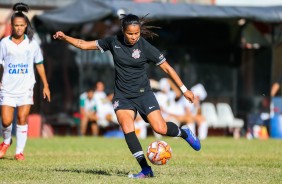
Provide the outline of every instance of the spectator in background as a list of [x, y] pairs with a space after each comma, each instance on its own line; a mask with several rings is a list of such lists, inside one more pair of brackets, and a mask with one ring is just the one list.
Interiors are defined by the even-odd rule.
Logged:
[[111, 123], [119, 124], [117, 122], [117, 119], [114, 111], [112, 105], [111, 101], [113, 97], [113, 93], [111, 93], [107, 95], [105, 92], [105, 87], [103, 82], [102, 81], [98, 81], [95, 85], [94, 99], [96, 103], [97, 117], [98, 118], [97, 123], [99, 127], [101, 127], [105, 128], [111, 125]]
[[191, 90], [194, 94], [195, 95], [194, 102], [193, 104], [187, 103], [183, 97], [182, 97], [180, 101], [184, 105], [187, 116], [185, 117], [187, 118], [186, 121], [189, 128], [196, 133], [195, 126], [195, 124], [198, 128], [198, 138], [202, 140], [206, 138], [208, 134], [208, 125], [204, 116], [202, 115], [201, 110], [201, 101], [202, 101], [206, 98], [207, 94], [205, 89], [203, 85], [201, 84], [197, 84], [191, 88]]
[[[185, 111], [180, 108], [180, 110], [176, 103], [176, 99], [179, 99], [182, 94], [181, 92], [173, 82], [168, 78], [161, 78], [159, 82], [159, 91], [155, 93], [156, 98], [160, 106], [160, 108], [162, 115], [165, 120], [165, 121], [169, 121], [173, 122], [178, 126], [180, 126], [180, 122], [177, 120], [176, 116], [182, 113], [183, 112]], [[162, 136], [154, 132], [155, 137], [160, 139]]]
[[196, 125], [198, 128], [198, 138], [202, 140], [206, 138], [208, 133], [208, 125], [206, 121], [204, 116], [201, 113], [201, 101], [202, 101], [206, 98], [207, 94], [202, 84], [197, 84], [191, 88], [191, 90], [194, 94], [194, 103], [192, 104], [187, 102], [183, 96], [182, 96], [175, 101], [175, 105], [173, 106], [173, 110], [168, 111], [169, 117], [173, 117], [174, 118], [184, 127], [189, 127], [191, 131], [195, 134], [196, 134]]
[[174, 83], [168, 78], [162, 78], [161, 80], [160, 78], [159, 85], [160, 91], [156, 93], [155, 94], [158, 101], [159, 102], [163, 117], [165, 118], [163, 119], [169, 120], [170, 117], [169, 114], [177, 113], [175, 109], [175, 103], [176, 99], [179, 99], [182, 95], [181, 91], [180, 91]]
[[270, 94], [271, 92], [271, 97], [280, 96], [282, 95], [282, 91], [281, 87], [282, 83], [282, 74], [277, 81], [276, 79], [272, 85], [271, 90]]
[[98, 136], [99, 134], [99, 128], [97, 124], [98, 116], [97, 118], [96, 109], [96, 103], [94, 97], [94, 90], [92, 87], [85, 92], [80, 95], [80, 112], [81, 116], [80, 127], [81, 135], [86, 135], [88, 124], [89, 123], [91, 123], [91, 131], [93, 136]]

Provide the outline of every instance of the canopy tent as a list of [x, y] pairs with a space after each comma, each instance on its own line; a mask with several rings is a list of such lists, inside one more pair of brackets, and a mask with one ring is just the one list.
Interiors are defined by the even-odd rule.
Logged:
[[48, 11], [41, 15], [35, 17], [37, 18], [43, 22], [48, 29], [55, 30], [63, 30], [63, 31], [67, 30], [73, 26], [76, 25], [87, 22], [99, 20], [103, 18], [112, 14], [112, 11], [106, 4], [99, 1], [91, 0], [85, 0], [81, 1], [76, 1], [76, 2], [60, 8]]
[[149, 13], [149, 17], [158, 19], [171, 18], [171, 19], [176, 18], [243, 18], [265, 22], [282, 22], [282, 6], [270, 7], [256, 7], [220, 6], [200, 5], [184, 3], [156, 3], [158, 2], [150, 3], [139, 3], [124, 1], [105, 1], [104, 3], [111, 7], [115, 10], [123, 9], [127, 13], [132, 13], [141, 16]]
[[122, 10], [126, 13], [132, 13], [139, 16], [143, 16], [149, 13], [148, 17], [156, 19], [169, 19], [192, 18], [244, 18], [249, 20], [273, 23], [278, 23], [282, 22], [282, 6], [264, 7], [254, 7], [222, 6], [215, 6], [199, 5], [183, 3], [162, 3], [158, 2], [146, 3], [139, 3], [131, 1], [114, 1], [106, 0], [102, 1], [96, 0], [82, 0], [84, 1], [79, 1], [64, 7], [49, 11], [48, 11], [36, 17], [43, 22], [49, 29], [56, 30], [68, 30], [71, 26], [87, 22], [99, 20], [108, 16], [117, 16], [117, 12]]

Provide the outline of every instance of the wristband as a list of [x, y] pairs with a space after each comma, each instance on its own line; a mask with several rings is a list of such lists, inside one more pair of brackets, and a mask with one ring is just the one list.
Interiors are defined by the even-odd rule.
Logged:
[[184, 93], [188, 90], [187, 89], [185, 85], [182, 85], [180, 88], [180, 89], [182, 92], [183, 93]]

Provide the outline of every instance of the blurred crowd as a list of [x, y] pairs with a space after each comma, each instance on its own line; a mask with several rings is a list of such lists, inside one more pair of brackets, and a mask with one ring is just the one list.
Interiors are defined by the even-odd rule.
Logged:
[[79, 99], [79, 103], [80, 109], [79, 107], [80, 130], [80, 134], [82, 135], [86, 135], [88, 126], [89, 124], [91, 129], [91, 134], [94, 136], [98, 136], [100, 133], [100, 129], [104, 129], [110, 127], [112, 127], [118, 124], [117, 119], [115, 115], [115, 113], [112, 107], [112, 102], [111, 102], [113, 95], [113, 93], [106, 94], [105, 90], [105, 86], [103, 82], [102, 81], [98, 81], [95, 85], [84, 92], [80, 95]]
[[[197, 84], [190, 89], [194, 94], [194, 103], [190, 103], [182, 94], [178, 87], [168, 78], [163, 78], [158, 81], [151, 80], [151, 86], [155, 93], [156, 98], [159, 103], [162, 114], [166, 122], [172, 122], [176, 123], [179, 127], [187, 126], [191, 129], [193, 133], [198, 135], [199, 139], [206, 139], [208, 132], [208, 126], [204, 116], [201, 113], [201, 101], [205, 99], [207, 95], [206, 91], [202, 84]], [[155, 135], [158, 137], [161, 135]]]
[[[168, 78], [163, 78], [158, 81], [151, 79], [150, 82], [152, 89], [160, 106], [161, 112], [166, 122], [172, 122], [176, 124], [180, 127], [185, 126], [189, 127], [202, 140], [206, 138], [208, 133], [208, 125], [204, 117], [201, 113], [200, 102], [206, 98], [207, 94], [205, 89], [202, 84], [198, 84], [191, 88], [195, 96], [195, 100], [194, 103], [190, 103], [182, 94], [178, 87]], [[102, 81], [98, 81], [94, 86], [80, 95], [80, 135], [87, 135], [87, 129], [91, 131], [91, 135], [95, 136], [102, 135], [116, 135], [109, 132], [113, 131], [120, 131], [119, 126], [111, 102], [114, 93], [105, 93], [105, 85]], [[149, 133], [149, 124], [144, 121], [138, 113], [135, 122], [135, 130], [138, 137], [142, 139], [146, 138]], [[153, 131], [153, 135], [157, 138], [161, 138], [161, 136]]]

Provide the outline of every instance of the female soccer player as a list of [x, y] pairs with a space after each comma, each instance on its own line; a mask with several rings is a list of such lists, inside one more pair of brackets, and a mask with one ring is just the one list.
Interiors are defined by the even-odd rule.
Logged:
[[141, 167], [141, 172], [137, 174], [129, 175], [130, 178], [138, 178], [153, 177], [153, 173], [151, 168], [148, 164], [145, 157], [140, 143], [135, 133], [134, 120], [138, 111], [144, 120], [150, 124], [154, 131], [160, 134], [175, 137], [181, 137], [187, 141], [197, 152], [201, 147], [200, 142], [192, 133], [189, 129], [181, 129], [172, 122], [165, 122], [161, 115], [159, 105], [150, 87], [149, 80], [147, 76], [145, 67], [146, 63], [150, 61], [154, 63], [158, 66], [173, 79], [184, 95], [190, 102], [193, 102], [194, 97], [192, 92], [186, 88], [173, 68], [169, 65], [164, 56], [161, 52], [144, 39], [144, 36], [153, 36], [157, 34], [151, 32], [145, 24], [146, 20], [133, 14], [123, 15], [121, 21], [121, 26], [123, 34], [93, 41], [86, 41], [68, 36], [59, 31], [54, 34], [54, 39], [59, 39], [73, 45], [78, 48], [85, 50], [99, 50], [102, 52], [109, 50], [113, 55], [115, 66], [115, 85], [113, 103], [113, 107], [116, 113], [120, 125], [124, 133], [126, 142], [129, 148]]
[[5, 154], [12, 142], [11, 136], [13, 116], [15, 108], [18, 107], [17, 120], [17, 128], [16, 135], [17, 141], [15, 159], [18, 160], [24, 160], [25, 158], [23, 154], [27, 138], [28, 125], [27, 124], [27, 117], [30, 111], [31, 106], [33, 103], [33, 89], [35, 82], [34, 67], [34, 63], [36, 64], [36, 68], [44, 85], [43, 92], [43, 98], [50, 102], [50, 93], [43, 63], [43, 57], [39, 46], [33, 38], [33, 31], [30, 22], [27, 17], [27, 16], [21, 12], [28, 12], [29, 8], [28, 5], [21, 3], [16, 3], [13, 7], [14, 12], [11, 18], [12, 29], [12, 33], [10, 36], [3, 38], [0, 44], [0, 59], [2, 66], [1, 68], [3, 73], [0, 91], [0, 101], [2, 116], [2, 128], [4, 141], [0, 146], [0, 158], [2, 158]]

